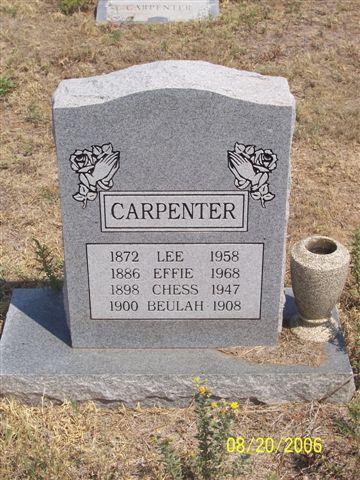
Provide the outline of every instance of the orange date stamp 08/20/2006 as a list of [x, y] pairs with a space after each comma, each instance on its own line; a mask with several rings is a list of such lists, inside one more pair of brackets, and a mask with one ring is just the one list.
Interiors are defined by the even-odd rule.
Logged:
[[232, 436], [227, 438], [226, 445], [226, 451], [231, 454], [271, 454], [275, 453], [294, 454], [309, 454], [314, 453], [318, 454], [322, 453], [323, 447], [322, 439], [319, 437], [281, 437], [278, 439], [269, 436], [267, 437], [251, 437], [247, 438], [243, 436], [236, 437]]

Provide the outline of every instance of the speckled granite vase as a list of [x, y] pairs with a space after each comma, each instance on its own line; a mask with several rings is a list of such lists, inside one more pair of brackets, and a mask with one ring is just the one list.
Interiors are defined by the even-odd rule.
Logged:
[[317, 342], [324, 342], [332, 339], [338, 331], [338, 325], [331, 315], [345, 285], [350, 259], [349, 251], [341, 244], [335, 240], [328, 237], [318, 236], [311, 236], [294, 244], [291, 253], [291, 270], [292, 286], [299, 313], [291, 319], [291, 327], [293, 332], [301, 338]]

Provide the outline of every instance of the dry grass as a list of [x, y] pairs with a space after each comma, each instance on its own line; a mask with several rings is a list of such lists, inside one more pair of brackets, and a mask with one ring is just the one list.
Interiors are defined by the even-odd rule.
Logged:
[[[114, 409], [98, 408], [92, 403], [78, 405], [67, 403], [60, 406], [28, 407], [12, 401], [3, 401], [0, 410], [3, 416], [1, 444], [2, 450], [2, 478], [7, 480], [22, 479], [46, 480], [123, 479], [165, 479], [155, 446], [154, 436], [172, 437], [183, 455], [191, 455], [196, 447], [194, 439], [195, 429], [195, 419], [192, 407], [185, 409], [129, 409], [121, 408]], [[357, 458], [356, 441], [350, 434], [344, 435], [342, 424], [336, 426], [336, 418], [352, 423], [346, 408], [327, 404], [294, 404], [287, 406], [261, 407], [243, 403], [237, 413], [232, 435], [247, 437], [269, 436], [279, 441], [281, 437], [321, 437], [323, 446], [322, 454], [301, 455], [277, 453], [252, 455], [243, 475], [237, 475], [237, 479], [326, 479], [347, 480], [354, 478]]]
[[[2, 124], [0, 178], [3, 207], [1, 217], [2, 244], [0, 278], [4, 293], [0, 300], [1, 317], [5, 317], [11, 289], [17, 285], [28, 286], [41, 284], [42, 278], [37, 271], [32, 237], [48, 246], [57, 261], [62, 261], [61, 229], [55, 152], [51, 128], [51, 96], [61, 79], [105, 73], [135, 64], [164, 59], [199, 59], [262, 73], [286, 76], [297, 99], [297, 122], [292, 154], [292, 189], [287, 246], [307, 235], [317, 233], [333, 236], [350, 247], [354, 230], [360, 224], [359, 115], [359, 18], [357, 0], [266, 0], [222, 1], [222, 16], [214, 22], [140, 26], [95, 25], [92, 8], [68, 17], [59, 12], [57, 0], [0, 0], [2, 23], [0, 41], [2, 49], [0, 78], [6, 92], [1, 95]], [[92, 404], [33, 407], [3, 401], [2, 405], [4, 421], [2, 444], [2, 479], [102, 479], [163, 478], [150, 437], [157, 430], [175, 437], [183, 450], [193, 448], [194, 416], [192, 409], [156, 410], [97, 410]], [[248, 479], [327, 478], [355, 478], [354, 441], [333, 431], [332, 414], [346, 421], [347, 409], [340, 406], [306, 405], [272, 408], [245, 405], [241, 408], [236, 434], [287, 435], [313, 431], [323, 436], [327, 444], [325, 455], [318, 458], [274, 455], [254, 457]], [[340, 304], [344, 329], [354, 368], [358, 368], [358, 345], [360, 306], [359, 293], [351, 276]]]
[[245, 347], [223, 348], [218, 350], [225, 354], [244, 359], [249, 362], [264, 364], [295, 365], [295, 364], [316, 367], [321, 365], [326, 359], [324, 344], [312, 342], [304, 341], [295, 336], [289, 329], [284, 329], [279, 336], [278, 344], [273, 347], [258, 346], [252, 347]]

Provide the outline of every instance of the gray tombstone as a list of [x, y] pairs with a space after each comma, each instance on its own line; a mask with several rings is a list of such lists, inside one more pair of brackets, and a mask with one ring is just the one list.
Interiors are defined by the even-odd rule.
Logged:
[[[353, 375], [340, 330], [335, 340], [324, 345], [324, 361], [320, 366], [255, 364], [217, 347], [274, 344], [282, 325], [297, 313], [291, 290], [283, 291], [286, 226], [288, 211], [290, 146], [294, 119], [294, 101], [285, 79], [254, 74], [197, 61], [169, 61], [137, 66], [105, 76], [62, 81], [54, 96], [53, 115], [59, 170], [65, 256], [65, 278], [64, 295], [47, 288], [14, 289], [0, 344], [0, 395], [13, 396], [30, 401], [43, 401], [44, 395], [58, 401], [64, 400], [153, 404], [187, 405], [193, 397], [192, 377], [203, 371], [209, 379], [215, 398], [252, 399], [266, 403], [309, 400], [348, 401], [355, 390]], [[332, 316], [339, 322], [335, 309]]]
[[116, 23], [128, 22], [145, 23], [163, 23], [173, 21], [184, 21], [202, 19], [219, 16], [219, 4], [218, 0], [98, 0], [96, 18], [98, 22], [102, 22], [106, 21]]
[[73, 347], [167, 348], [174, 347], [212, 347], [275, 344], [282, 322], [285, 245], [288, 208], [291, 139], [294, 122], [294, 99], [284, 78], [263, 76], [198, 61], [166, 61], [137, 66], [103, 76], [62, 81], [55, 93], [53, 104], [54, 128], [59, 166], [66, 276], [65, 293], [68, 320]]

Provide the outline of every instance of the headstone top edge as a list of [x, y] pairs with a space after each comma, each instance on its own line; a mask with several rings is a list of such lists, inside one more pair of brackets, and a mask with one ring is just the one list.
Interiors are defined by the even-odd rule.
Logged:
[[293, 107], [295, 103], [294, 97], [290, 92], [288, 82], [284, 77], [268, 76], [227, 67], [202, 61], [180, 60], [166, 60], [132, 66], [112, 73], [92, 77], [69, 79], [61, 81], [53, 96], [53, 109], [74, 108], [105, 103], [120, 98], [142, 92], [166, 89], [198, 90], [207, 91], [232, 98], [258, 104]]

